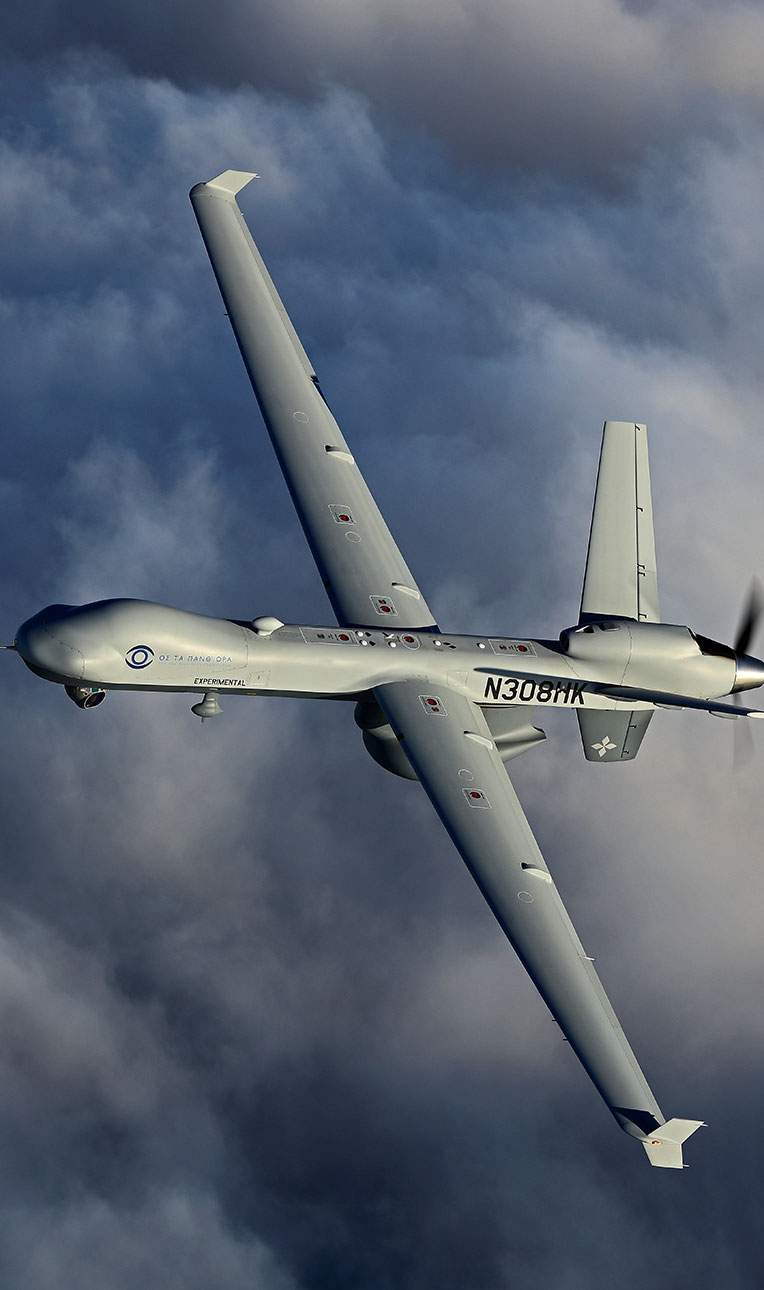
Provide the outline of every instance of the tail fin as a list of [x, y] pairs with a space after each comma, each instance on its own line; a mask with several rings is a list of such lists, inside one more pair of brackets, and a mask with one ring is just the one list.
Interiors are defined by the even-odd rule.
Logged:
[[601, 764], [635, 759], [653, 714], [650, 710], [624, 711], [622, 707], [617, 710], [576, 710], [584, 753], [587, 759]]
[[682, 1145], [698, 1128], [705, 1127], [704, 1122], [680, 1119], [670, 1119], [642, 1141], [651, 1165], [660, 1167], [683, 1168]]
[[[579, 619], [583, 623], [609, 617], [627, 618], [639, 621], [660, 621], [646, 426], [642, 424], [608, 421], [604, 425]], [[627, 761], [635, 758], [653, 713], [621, 710], [611, 713], [577, 711], [583, 750], [588, 760], [599, 762]]]
[[606, 617], [630, 618], [639, 621], [660, 621], [646, 425], [607, 420], [604, 426], [581, 603], [580, 622]]

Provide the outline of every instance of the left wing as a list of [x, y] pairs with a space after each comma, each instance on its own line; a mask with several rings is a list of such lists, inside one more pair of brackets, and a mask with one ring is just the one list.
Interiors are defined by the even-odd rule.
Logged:
[[622, 1129], [642, 1141], [653, 1164], [675, 1167], [682, 1166], [680, 1130], [687, 1136], [702, 1122], [666, 1121], [641, 1070], [596, 973], [574, 929], [509, 780], [480, 708], [460, 694], [423, 679], [389, 683], [375, 688], [374, 693], [435, 808], [502, 927], [565, 1035]]
[[394, 629], [435, 627], [435, 621], [378, 508], [319, 388], [317, 377], [260, 256], [236, 202], [236, 194], [256, 175], [228, 170], [213, 180], [195, 186], [189, 194], [235, 335], [276, 454], [325, 587], [340, 624], [350, 626], [388, 626]]

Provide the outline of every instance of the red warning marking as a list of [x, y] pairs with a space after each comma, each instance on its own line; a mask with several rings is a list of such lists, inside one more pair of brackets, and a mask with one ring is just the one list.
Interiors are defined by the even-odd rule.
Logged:
[[339, 639], [342, 641], [347, 641], [350, 639], [348, 635], [343, 633], [339, 634]]
[[536, 653], [533, 642], [529, 641], [520, 642], [516, 642], [498, 639], [494, 639], [490, 641], [490, 645], [495, 653], [524, 654], [535, 655]]
[[395, 605], [391, 598], [384, 596], [377, 596], [371, 595], [370, 599], [377, 613], [381, 615], [388, 614], [396, 614]]
[[490, 809], [490, 803], [485, 794], [482, 790], [470, 790], [465, 788], [462, 790], [468, 804], [472, 807], [483, 809]]
[[423, 707], [428, 714], [437, 715], [448, 715], [443, 700], [436, 696], [426, 695], [420, 695], [419, 697]]
[[342, 524], [353, 524], [353, 519], [352, 510], [341, 504], [330, 504], [329, 508], [334, 518], [335, 522]]

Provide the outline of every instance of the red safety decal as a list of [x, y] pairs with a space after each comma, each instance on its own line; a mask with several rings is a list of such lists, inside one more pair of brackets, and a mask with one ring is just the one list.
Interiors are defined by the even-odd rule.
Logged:
[[347, 506], [340, 504], [330, 504], [329, 508], [336, 522], [340, 524], [351, 524], [354, 522], [351, 510]]
[[493, 651], [495, 654], [523, 654], [536, 655], [537, 652], [532, 642], [528, 641], [517, 641], [498, 639], [494, 639], [489, 642]]
[[465, 789], [462, 790], [468, 804], [472, 807], [490, 809], [490, 803], [483, 791], [478, 789]]
[[354, 632], [325, 629], [318, 629], [307, 627], [302, 627], [300, 632], [305, 642], [309, 644], [316, 643], [350, 646], [358, 646], [359, 638]]
[[426, 712], [439, 715], [447, 715], [445, 706], [439, 697], [431, 695], [420, 695], [419, 698]]
[[377, 596], [371, 595], [370, 599], [377, 613], [381, 616], [397, 613], [394, 604], [389, 597]]

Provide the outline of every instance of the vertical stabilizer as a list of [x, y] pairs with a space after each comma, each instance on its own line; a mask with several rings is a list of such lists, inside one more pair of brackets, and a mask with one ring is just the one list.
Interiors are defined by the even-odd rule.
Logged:
[[629, 618], [639, 621], [660, 621], [646, 425], [607, 420], [604, 427], [579, 619], [583, 622], [610, 616]]
[[[611, 616], [649, 622], [660, 621], [646, 425], [608, 420], [604, 425], [579, 619], [582, 624]], [[588, 760], [603, 763], [635, 758], [653, 713], [621, 711], [616, 713], [577, 711], [583, 749]]]
[[636, 757], [650, 721], [653, 715], [653, 711], [641, 711], [624, 710], [622, 705], [616, 710], [576, 710], [584, 753], [588, 760], [601, 764], [631, 760]]

